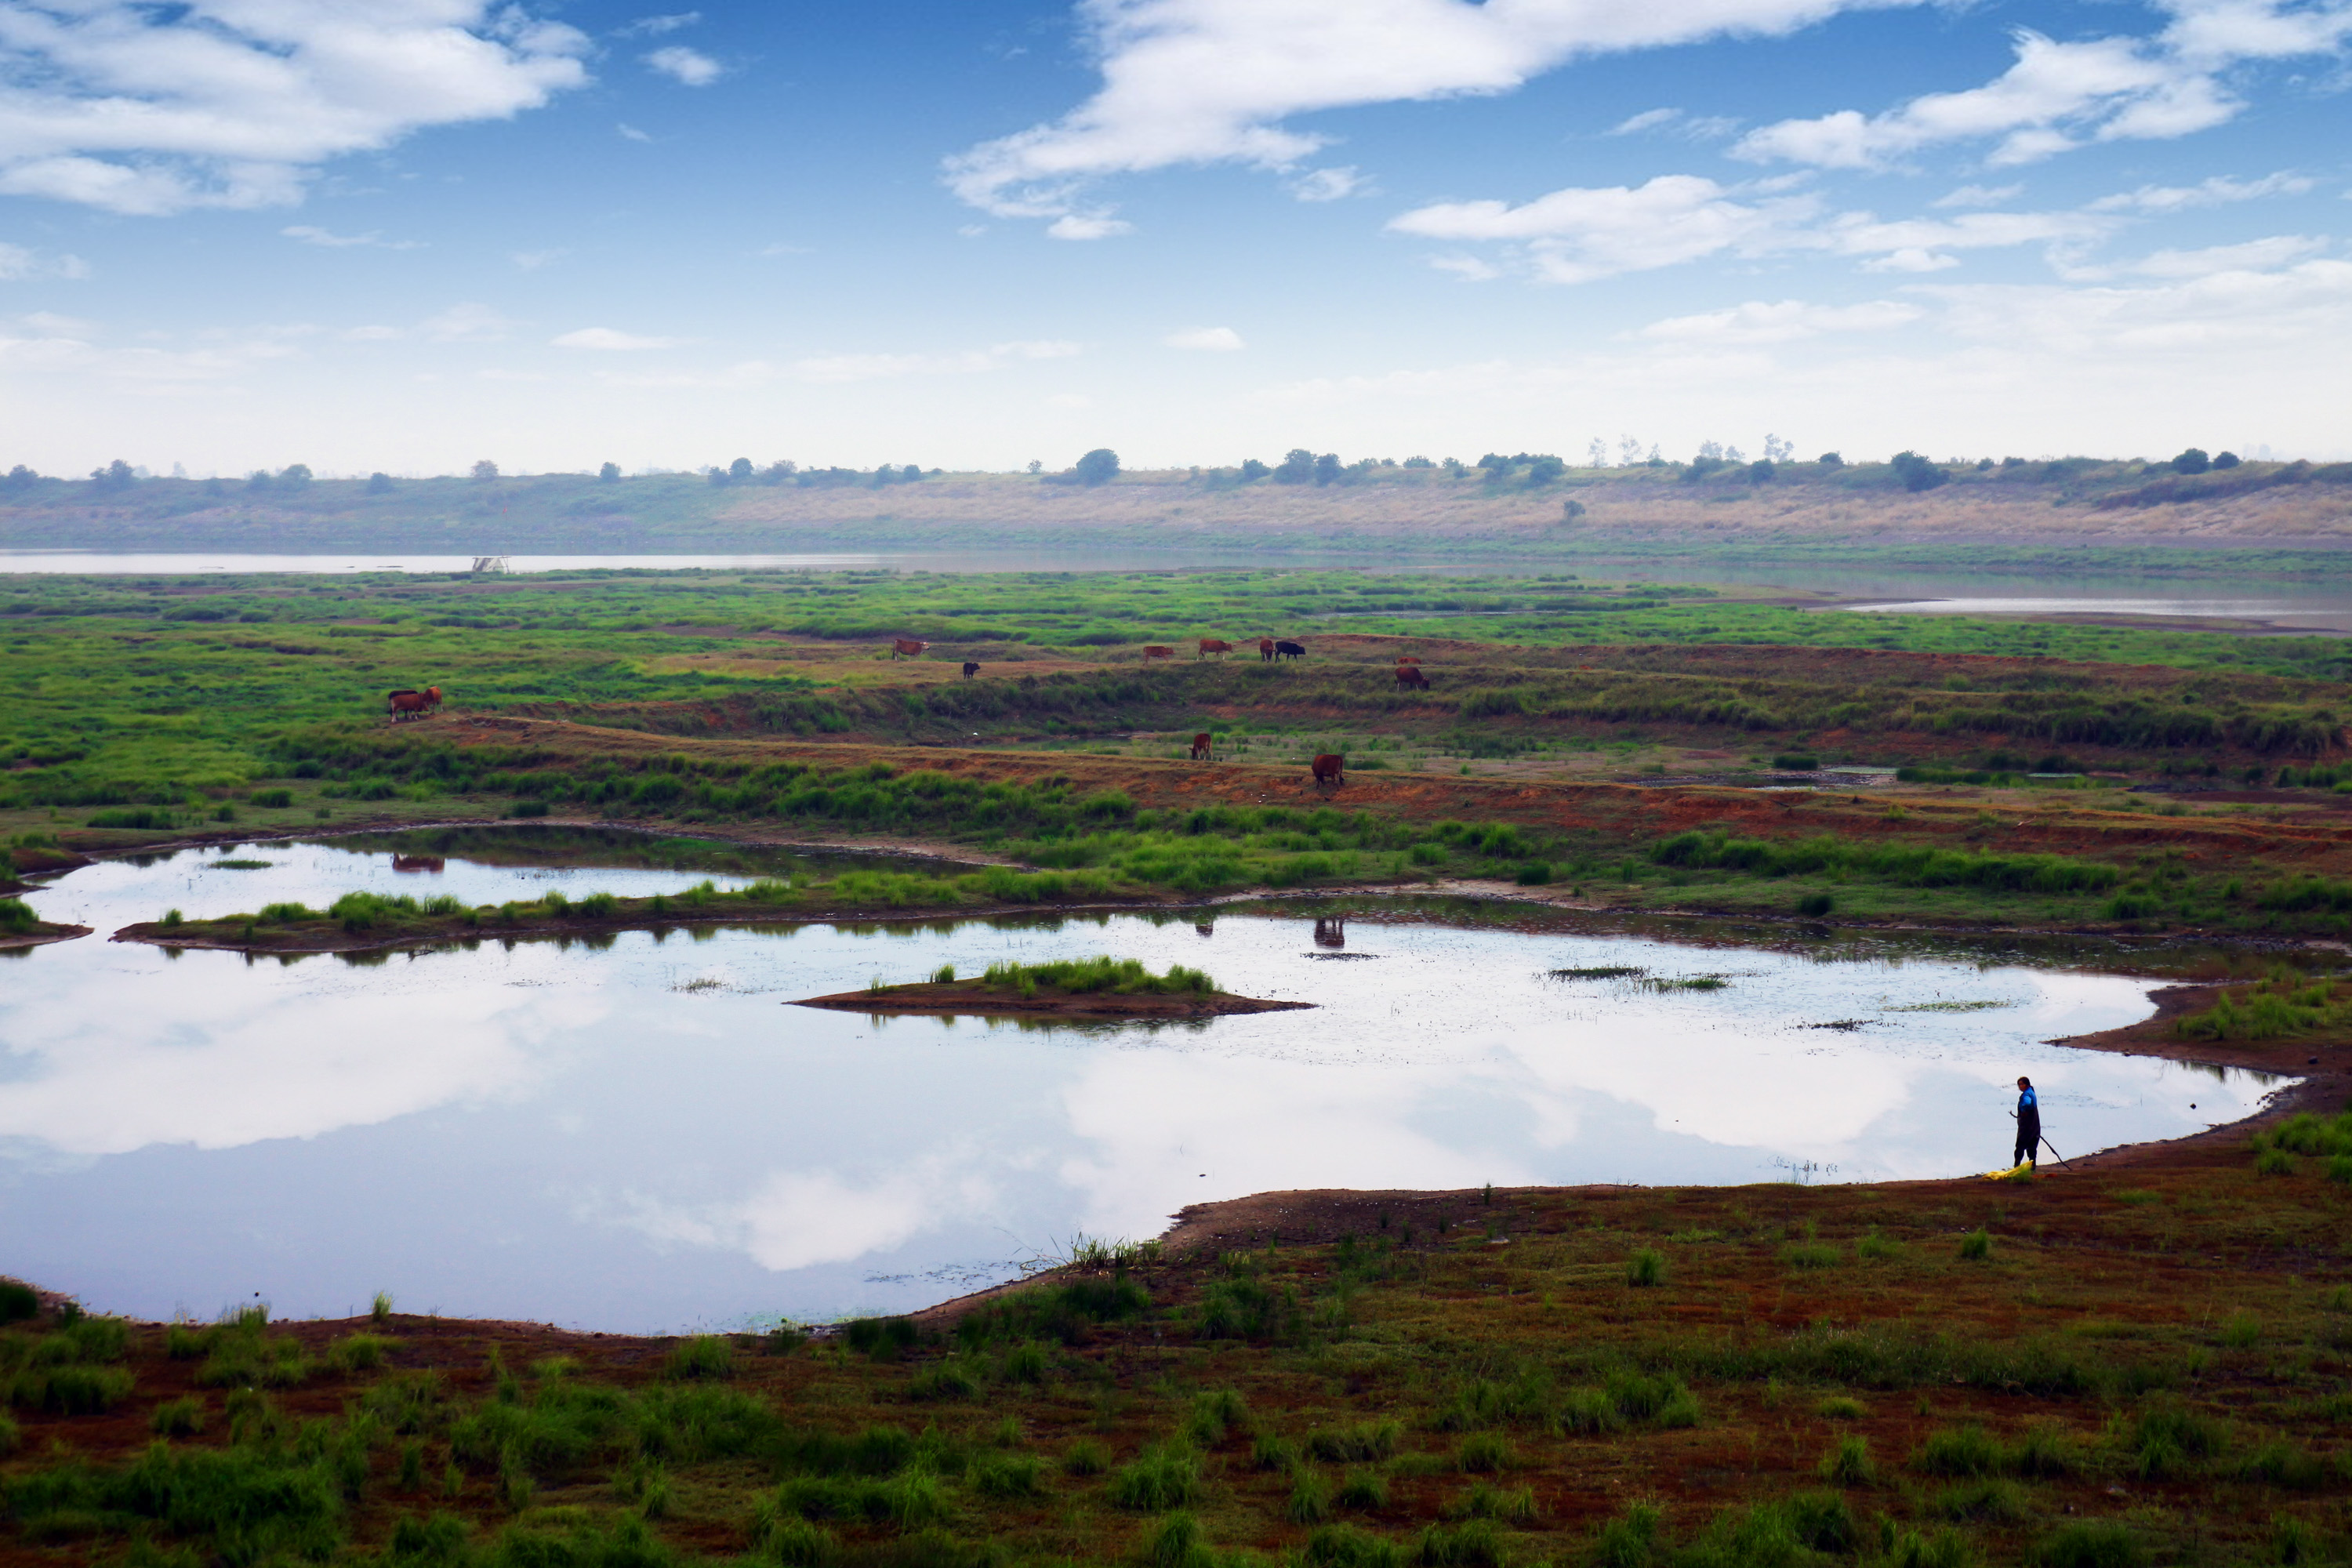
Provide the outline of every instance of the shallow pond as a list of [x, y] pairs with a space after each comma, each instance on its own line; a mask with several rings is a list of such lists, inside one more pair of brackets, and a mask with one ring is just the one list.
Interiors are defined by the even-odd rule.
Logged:
[[[1654, 934], [1558, 934], [1402, 918], [1331, 926], [1280, 911], [838, 927], [709, 929], [292, 962], [105, 942], [104, 933], [171, 907], [214, 914], [367, 887], [493, 901], [543, 890], [675, 891], [715, 871], [671, 868], [644, 844], [562, 845], [559, 868], [500, 865], [425, 841], [267, 846], [85, 868], [30, 896], [44, 917], [96, 925], [100, 935], [0, 958], [0, 1253], [11, 1270], [111, 1311], [210, 1314], [258, 1295], [284, 1316], [348, 1313], [387, 1289], [404, 1309], [649, 1331], [911, 1308], [1012, 1276], [1078, 1236], [1150, 1237], [1183, 1204], [1291, 1187], [1455, 1189], [1488, 1182], [1694, 1184], [1955, 1175], [2007, 1163], [2013, 1079], [2035, 1078], [2052, 1140], [2066, 1153], [2192, 1131], [2248, 1114], [2273, 1085], [2258, 1078], [2042, 1044], [2146, 1017], [2153, 981], [1877, 947], [1772, 951]], [[1229, 991], [1317, 1003], [1317, 1009], [1168, 1026], [1055, 1027], [835, 1014], [786, 1006], [790, 999], [991, 963], [1100, 952], [1203, 966]]]

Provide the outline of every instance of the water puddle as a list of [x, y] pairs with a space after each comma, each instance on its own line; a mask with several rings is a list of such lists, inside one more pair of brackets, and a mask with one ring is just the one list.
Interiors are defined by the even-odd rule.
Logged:
[[[343, 1314], [388, 1289], [404, 1309], [643, 1331], [913, 1308], [1009, 1277], [1076, 1236], [1151, 1236], [1182, 1204], [1296, 1187], [1455, 1188], [1491, 1183], [1853, 1181], [1962, 1174], [2005, 1163], [2014, 1078], [2035, 1078], [2052, 1141], [2066, 1153], [2195, 1131], [2249, 1114], [2275, 1084], [2260, 1077], [2043, 1044], [2147, 1017], [2151, 981], [2016, 952], [1784, 932], [1762, 946], [1702, 927], [1543, 929], [1473, 906], [1363, 914], [1282, 909], [878, 926], [709, 929], [292, 962], [107, 943], [102, 933], [172, 907], [213, 913], [367, 888], [497, 901], [543, 891], [647, 893], [777, 872], [758, 852], [635, 836], [507, 837], [442, 837], [262, 845], [89, 867], [31, 895], [43, 917], [97, 925], [101, 935], [8, 958], [0, 999], [0, 1251], [17, 1272], [113, 1311], [204, 1314], [261, 1295], [283, 1315]], [[1161, 1026], [1039, 1027], [812, 1012], [789, 1000], [993, 962], [1098, 953], [1205, 967], [1225, 989], [1317, 1008]]]

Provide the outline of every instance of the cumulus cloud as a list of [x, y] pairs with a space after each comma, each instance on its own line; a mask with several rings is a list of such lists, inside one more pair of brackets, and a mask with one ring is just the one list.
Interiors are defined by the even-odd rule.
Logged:
[[1935, 201], [1932, 205], [1937, 208], [1957, 208], [1998, 206], [2022, 194], [2024, 187], [2021, 183], [1996, 187], [1970, 184], [1958, 187]]
[[676, 346], [682, 341], [675, 338], [638, 335], [602, 327], [590, 327], [565, 332], [551, 340], [552, 346], [579, 350], [607, 352], [635, 352], [664, 349]]
[[1987, 160], [1995, 166], [2032, 163], [2092, 142], [2177, 138], [2225, 123], [2243, 107], [2222, 80], [2225, 70], [2244, 61], [2335, 52], [2352, 36], [2352, 8], [2338, 5], [2286, 8], [2274, 0], [2164, 0], [2173, 22], [2154, 38], [2112, 37], [2062, 43], [2025, 28], [2013, 34], [2015, 62], [2003, 75], [1979, 88], [1926, 95], [1874, 116], [1852, 109], [1761, 127], [1735, 144], [1734, 154], [1757, 161], [1785, 161], [1832, 168], [1883, 169], [1931, 144], [1996, 140]]
[[993, 371], [1011, 363], [1072, 357], [1084, 352], [1081, 344], [1061, 341], [1019, 341], [993, 345], [986, 349], [943, 354], [910, 353], [873, 353], [812, 356], [793, 363], [789, 370], [795, 378], [808, 383], [831, 384], [928, 375], [980, 374]]
[[1161, 341], [1166, 346], [1184, 350], [1215, 352], [1234, 352], [1243, 350], [1246, 345], [1237, 331], [1228, 327], [1218, 326], [1184, 329], [1170, 334]]
[[1833, 333], [1882, 331], [1914, 322], [1926, 313], [1920, 306], [1902, 301], [1880, 300], [1850, 306], [1828, 306], [1791, 300], [1772, 302], [1748, 301], [1728, 309], [1659, 321], [1641, 330], [1640, 336], [1653, 340], [1690, 343], [1779, 343]]
[[946, 161], [945, 178], [961, 199], [999, 216], [1056, 218], [1078, 210], [1087, 185], [1106, 176], [1189, 164], [1236, 163], [1290, 172], [1328, 144], [1328, 138], [1284, 123], [1297, 115], [1354, 105], [1507, 92], [1574, 58], [1737, 35], [1780, 36], [1857, 5], [1908, 4], [1910, 0], [1687, 0], [1674, 5], [1593, 5], [1582, 0], [1093, 0], [1083, 9], [1103, 79], [1098, 92], [1063, 118], [978, 145]]
[[2083, 287], [2016, 285], [1921, 286], [1918, 292], [1943, 304], [1947, 327], [1963, 337], [1991, 342], [2028, 342], [2062, 355], [2166, 354], [2260, 344], [2305, 345], [2315, 341], [2338, 341], [2352, 325], [2352, 261], [2313, 259], [2275, 270], [2225, 269], [2182, 280], [2140, 287]]
[[[1717, 254], [1748, 258], [1810, 251], [1855, 258], [1871, 270], [1930, 271], [1958, 264], [1951, 252], [2033, 243], [2084, 244], [2112, 230], [2116, 219], [2092, 213], [1972, 213], [1952, 218], [1883, 221], [1864, 212], [1827, 213], [1819, 197], [1774, 185], [1727, 187], [1699, 175], [1661, 175], [1637, 187], [1568, 188], [1515, 205], [1496, 199], [1442, 204], [1402, 214], [1388, 226], [1395, 232], [1430, 238], [1506, 242], [1510, 256], [1540, 281], [1569, 284], [1678, 265]], [[1449, 255], [1433, 263], [1476, 279], [1492, 274]]]
[[644, 57], [644, 63], [650, 68], [689, 87], [708, 86], [723, 74], [723, 68], [716, 59], [695, 49], [683, 46], [669, 46], [655, 50]]
[[514, 116], [585, 81], [583, 34], [479, 0], [344, 0], [335, 5], [256, 5], [247, 0], [194, 0], [170, 8], [115, 0], [44, 6], [9, 0], [0, 5], [0, 47], [10, 58], [9, 84], [0, 89], [0, 194], [40, 196], [144, 216], [202, 207], [247, 208], [297, 202], [315, 168], [336, 156], [383, 148], [424, 127]]
[[2197, 248], [2158, 250], [2129, 266], [2130, 272], [2149, 277], [2189, 279], [2232, 271], [2267, 271], [2315, 257], [2330, 247], [2330, 241], [2317, 237], [2288, 235], [2270, 237], [2242, 243]]
[[312, 246], [330, 248], [373, 247], [400, 250], [423, 248], [423, 241], [392, 241], [384, 239], [379, 230], [352, 236], [339, 235], [321, 227], [307, 225], [294, 225], [280, 229], [281, 235]]

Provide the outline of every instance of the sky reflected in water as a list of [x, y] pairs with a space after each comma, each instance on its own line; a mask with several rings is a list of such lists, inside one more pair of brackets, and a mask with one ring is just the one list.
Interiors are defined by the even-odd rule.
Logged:
[[[369, 887], [496, 901], [541, 890], [677, 891], [701, 871], [408, 863], [316, 845], [239, 849], [268, 869], [222, 870], [217, 854], [91, 867], [31, 897], [43, 917], [97, 925], [100, 936], [32, 951], [0, 965], [0, 1241], [12, 1270], [112, 1311], [205, 1314], [260, 1293], [283, 1315], [343, 1314], [388, 1289], [404, 1309], [646, 1331], [912, 1308], [1000, 1279], [1076, 1235], [1152, 1236], [1181, 1205], [1287, 1187], [1444, 1188], [1529, 1183], [1692, 1184], [1956, 1175], [2007, 1163], [2014, 1078], [2036, 1079], [2052, 1142], [2067, 1153], [2193, 1131], [2250, 1113], [2272, 1086], [2255, 1078], [2042, 1044], [2147, 1016], [2152, 980], [1919, 958], [1834, 961], [1624, 935], [1570, 936], [1355, 921], [1335, 961], [1306, 919], [1226, 912], [1210, 929], [1140, 917], [860, 932], [834, 927], [622, 933], [604, 948], [543, 942], [293, 963], [105, 942], [104, 933], [171, 907], [209, 914]], [[789, 999], [990, 963], [1099, 952], [1205, 966], [1227, 989], [1319, 1005], [1191, 1026], [1037, 1030], [973, 1020], [887, 1020], [786, 1006]], [[1659, 993], [1634, 980], [1555, 979], [1550, 970], [1615, 965], [1727, 979], [1720, 991]]]

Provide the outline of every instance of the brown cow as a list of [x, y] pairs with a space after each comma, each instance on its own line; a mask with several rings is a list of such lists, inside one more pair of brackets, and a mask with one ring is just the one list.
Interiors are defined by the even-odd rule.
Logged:
[[394, 721], [424, 717], [442, 702], [441, 689], [435, 687], [420, 690], [403, 689], [387, 692], [388, 706], [387, 710]]
[[1318, 788], [1328, 780], [1336, 787], [1344, 787], [1344, 757], [1339, 754], [1324, 753], [1315, 756], [1310, 765], [1314, 783]]
[[1213, 758], [1212, 737], [1209, 732], [1199, 732], [1192, 738], [1191, 749], [1191, 759], [1196, 761]]
[[1226, 640], [1204, 637], [1199, 639], [1197, 658], [1204, 658], [1211, 653], [1228, 654], [1234, 650], [1234, 645]]
[[1276, 646], [1274, 639], [1267, 637], [1262, 637], [1257, 644], [1262, 661], [1270, 662], [1275, 658]]
[[1148, 645], [1143, 647], [1142, 658], [1147, 661], [1156, 658], [1172, 658], [1174, 651], [1173, 646]]
[[1429, 690], [1429, 681], [1418, 667], [1411, 665], [1401, 665], [1393, 671], [1397, 686], [1400, 689], [1409, 688]]
[[920, 656], [930, 646], [929, 642], [908, 638], [894, 638], [892, 646], [892, 656], [894, 659], [901, 656], [911, 657]]
[[962, 666], [962, 678], [968, 680], [973, 679], [982, 668], [978, 662], [965, 661]]
[[1399, 655], [1395, 662], [1401, 666], [1419, 666], [1420, 660], [1412, 656]]

